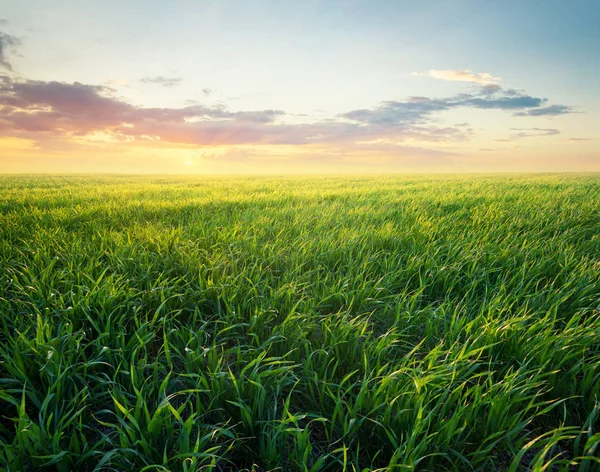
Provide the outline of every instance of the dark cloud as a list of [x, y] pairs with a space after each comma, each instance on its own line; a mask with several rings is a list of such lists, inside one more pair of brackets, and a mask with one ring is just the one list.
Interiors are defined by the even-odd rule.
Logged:
[[375, 125], [406, 123], [420, 123], [432, 113], [447, 110], [451, 106], [443, 99], [432, 99], [425, 97], [410, 97], [404, 101], [388, 101], [384, 102], [378, 107], [371, 109], [360, 109], [341, 114], [340, 117], [349, 120], [361, 123]]
[[207, 97], [211, 95], [213, 91], [209, 88], [203, 88], [202, 90], [203, 94]]
[[502, 90], [501, 86], [497, 84], [487, 84], [479, 87], [479, 92], [484, 95], [489, 95], [498, 92]]
[[474, 97], [461, 100], [454, 102], [453, 106], [462, 106], [486, 109], [496, 109], [509, 110], [529, 108], [539, 107], [548, 100], [527, 95], [521, 95], [519, 96], [505, 96], [489, 98]]
[[20, 44], [20, 39], [13, 35], [6, 33], [0, 32], [0, 68], [4, 68], [8, 70], [12, 71], [12, 66], [8, 59], [8, 51], [14, 48]]
[[562, 105], [552, 105], [543, 107], [536, 108], [525, 111], [515, 113], [516, 116], [553, 116], [571, 113], [575, 113], [573, 107]]
[[158, 76], [156, 77], [150, 77], [142, 78], [141, 81], [142, 83], [149, 84], [157, 85], [165, 87], [170, 88], [180, 85], [183, 79], [179, 77], [172, 77]]
[[520, 91], [512, 89], [506, 90], [495, 84], [488, 84], [477, 87], [474, 93], [466, 93], [444, 98], [435, 99], [426, 97], [410, 97], [406, 100], [384, 102], [378, 107], [371, 109], [358, 109], [339, 115], [342, 118], [360, 123], [374, 125], [408, 123], [422, 123], [430, 119], [434, 113], [451, 109], [463, 107], [481, 109], [496, 109], [515, 112], [514, 114], [521, 116], [536, 116], [554, 114], [560, 114], [572, 112], [571, 107], [560, 105], [545, 106], [547, 99], [532, 96]]

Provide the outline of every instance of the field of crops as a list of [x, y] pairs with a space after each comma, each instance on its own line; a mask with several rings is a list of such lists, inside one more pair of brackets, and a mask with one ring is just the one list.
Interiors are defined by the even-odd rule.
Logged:
[[567, 175], [312, 177], [0, 176], [0, 471], [142, 470], [155, 471], [343, 471], [394, 470], [445, 471], [598, 470], [600, 449], [600, 175]]

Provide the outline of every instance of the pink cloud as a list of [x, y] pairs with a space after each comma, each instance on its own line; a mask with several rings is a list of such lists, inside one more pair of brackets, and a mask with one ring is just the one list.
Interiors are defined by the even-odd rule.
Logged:
[[436, 79], [449, 81], [470, 82], [484, 85], [487, 84], [495, 84], [502, 80], [498, 77], [494, 77], [489, 73], [485, 72], [481, 73], [475, 73], [470, 70], [430, 70], [426, 73], [415, 73], [412, 75], [421, 76], [425, 75]]
[[[471, 137], [473, 130], [464, 124], [444, 127], [436, 125], [435, 114], [461, 107], [496, 109], [534, 115], [532, 111], [546, 105], [547, 99], [539, 98], [491, 84], [484, 85], [475, 93], [457, 95], [444, 98], [412, 97], [395, 101], [386, 101], [370, 109], [351, 110], [332, 119], [296, 124], [285, 123], [284, 111], [271, 109], [259, 110], [232, 111], [224, 106], [207, 106], [197, 103], [179, 108], [140, 107], [131, 104], [118, 97], [115, 90], [107, 86], [28, 80], [16, 80], [0, 75], [0, 136], [20, 137], [33, 140], [42, 146], [46, 143], [99, 133], [103, 133], [120, 142], [146, 142], [150, 140], [174, 144], [210, 146], [241, 144], [306, 145], [325, 143], [346, 147], [356, 142], [370, 142], [384, 139], [397, 144], [415, 141], [430, 142], [463, 141]], [[555, 113], [570, 113], [570, 107], [555, 104]]]

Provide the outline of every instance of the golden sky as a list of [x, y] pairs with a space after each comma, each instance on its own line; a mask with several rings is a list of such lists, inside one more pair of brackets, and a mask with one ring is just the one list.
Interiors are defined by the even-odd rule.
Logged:
[[40, 0], [8, 4], [0, 21], [0, 172], [258, 173], [470, 172], [511, 171], [600, 171], [597, 123], [600, 116], [600, 97], [597, 80], [597, 56], [600, 34], [593, 19], [600, 11], [597, 1], [555, 1], [551, 10], [545, 2], [409, 1], [206, 2], [61, 2], [58, 6]]

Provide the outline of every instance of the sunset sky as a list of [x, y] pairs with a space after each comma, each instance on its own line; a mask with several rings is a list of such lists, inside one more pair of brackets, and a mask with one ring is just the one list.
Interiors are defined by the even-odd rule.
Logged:
[[60, 1], [0, 0], [0, 172], [253, 173], [569, 171], [600, 171], [600, 0], [540, 1], [403, 0], [185, 1]]

